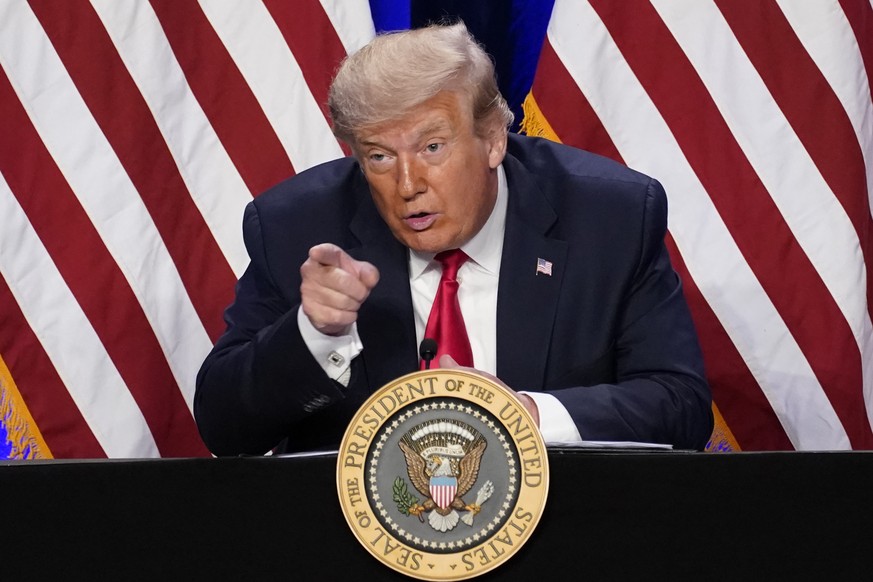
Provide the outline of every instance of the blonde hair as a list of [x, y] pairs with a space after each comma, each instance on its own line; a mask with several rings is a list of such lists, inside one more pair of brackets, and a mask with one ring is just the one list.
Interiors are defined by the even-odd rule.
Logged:
[[513, 115], [497, 86], [493, 62], [461, 22], [450, 25], [432, 25], [425, 28], [379, 35], [363, 48], [347, 57], [341, 65], [331, 85], [328, 103], [333, 123], [334, 135], [353, 145], [356, 132], [365, 127], [400, 118], [412, 109], [445, 90], [469, 94], [476, 131], [482, 137], [501, 126], [504, 131], [512, 123]]

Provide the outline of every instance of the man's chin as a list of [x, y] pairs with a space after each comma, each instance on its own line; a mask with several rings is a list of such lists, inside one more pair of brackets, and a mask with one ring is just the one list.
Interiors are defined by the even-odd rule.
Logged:
[[412, 250], [421, 253], [430, 253], [435, 254], [447, 250], [459, 247], [453, 241], [445, 237], [433, 236], [437, 233], [421, 232], [408, 236], [397, 237], [400, 242]]

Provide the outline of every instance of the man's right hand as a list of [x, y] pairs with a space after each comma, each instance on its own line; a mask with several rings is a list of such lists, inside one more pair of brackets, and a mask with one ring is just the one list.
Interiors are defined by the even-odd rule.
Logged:
[[327, 335], [337, 335], [346, 331], [357, 319], [358, 310], [378, 282], [379, 273], [375, 266], [367, 262], [355, 260], [339, 247], [328, 242], [311, 248], [307, 259], [300, 268], [302, 280], [301, 287], [302, 309], [313, 325], [320, 332]]

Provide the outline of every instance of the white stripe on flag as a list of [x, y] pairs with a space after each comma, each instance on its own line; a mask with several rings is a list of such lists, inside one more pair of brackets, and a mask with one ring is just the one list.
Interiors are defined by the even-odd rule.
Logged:
[[275, 22], [262, 2], [255, 0], [246, 0], [229, 3], [222, 0], [202, 0], [201, 5], [207, 17], [221, 39], [255, 96], [298, 173], [313, 166], [344, 155], [333, 134], [329, 125], [305, 81], [302, 71]]
[[[694, 0], [653, 0], [653, 4], [689, 59], [713, 98], [726, 123], [777, 206], [799, 244], [811, 261], [848, 322], [860, 351], [864, 387], [868, 392], [873, 386], [873, 327], [866, 306], [866, 271], [858, 236], [851, 221], [792, 128], [715, 5]], [[873, 402], [867, 400], [868, 418], [873, 419]]]
[[806, 50], [827, 80], [846, 112], [857, 135], [867, 172], [867, 186], [871, 212], [873, 212], [873, 112], [871, 108], [870, 87], [862, 56], [853, 30], [837, 0], [799, 1], [776, 0]]
[[149, 107], [193, 199], [234, 273], [239, 277], [249, 262], [239, 227], [239, 218], [252, 196], [193, 94], [156, 15], [148, 2], [115, 2], [111, 0], [93, 0], [93, 5], [133, 79]]
[[[0, 214], [3, 218], [3, 226], [0, 230], [0, 274], [7, 282], [28, 323], [38, 338], [93, 434], [109, 457], [157, 457], [159, 453], [147, 423], [93, 328], [64, 281], [4, 178], [0, 174]], [[28, 19], [16, 14], [19, 23]], [[21, 2], [20, 9], [28, 6]]]
[[26, 3], [12, 3], [0, 17], [9, 19], [8, 30], [17, 32], [0, 35], [0, 56], [10, 80], [46, 147], [58, 165], [110, 253], [124, 274], [153, 328], [190, 410], [193, 402], [194, 380], [200, 364], [212, 345], [190, 301], [174, 264], [139, 195], [102, 132], [95, 122], [49, 40]]
[[627, 164], [641, 171], [658, 177], [664, 184], [671, 202], [670, 229], [692, 276], [761, 387], [795, 447], [799, 449], [850, 449], [849, 440], [831, 404], [790, 332], [740, 252], [705, 190], [684, 156], [671, 131], [625, 61], [606, 28], [588, 2], [559, 2], [555, 6], [548, 33], [553, 48], [595, 111]]
[[376, 35], [369, 4], [365, 2], [350, 2], [346, 0], [320, 0], [325, 11], [340, 39], [347, 54], [353, 53], [369, 42]]

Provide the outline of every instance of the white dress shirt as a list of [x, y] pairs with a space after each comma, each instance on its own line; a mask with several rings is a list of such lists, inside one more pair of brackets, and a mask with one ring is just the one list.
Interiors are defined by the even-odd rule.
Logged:
[[[457, 277], [459, 282], [458, 299], [471, 345], [475, 369], [496, 375], [496, 343], [498, 282], [505, 229], [508, 189], [505, 173], [501, 164], [498, 168], [498, 193], [494, 209], [482, 229], [469, 241], [460, 248], [471, 258], [460, 267]], [[301, 309], [298, 313], [298, 324], [303, 338], [313, 355], [331, 378], [344, 384], [348, 383], [351, 361], [364, 348], [354, 323], [344, 335], [327, 336], [316, 330]], [[441, 270], [432, 253], [421, 253], [409, 250], [409, 274], [417, 341], [420, 345], [441, 276]], [[534, 400], [539, 410], [541, 434], [546, 442], [574, 442], [582, 439], [566, 408], [552, 395], [540, 392], [524, 392]]]

